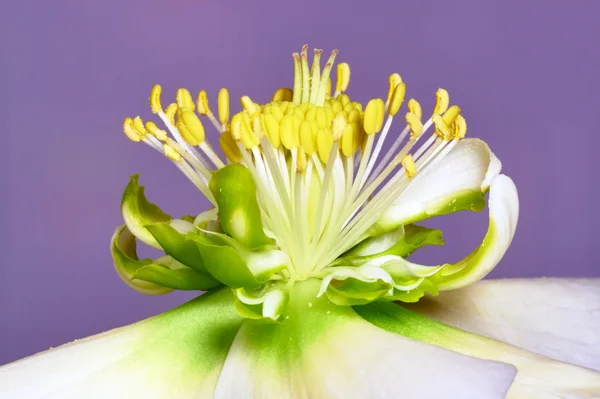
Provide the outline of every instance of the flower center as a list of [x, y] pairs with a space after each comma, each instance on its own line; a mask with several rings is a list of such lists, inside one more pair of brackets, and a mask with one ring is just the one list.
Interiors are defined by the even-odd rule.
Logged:
[[332, 94], [330, 74], [337, 54], [334, 50], [322, 70], [320, 63], [322, 50], [315, 50], [312, 65], [309, 69], [306, 45], [300, 54], [294, 53], [294, 89], [277, 89], [271, 102], [260, 106], [245, 95], [241, 100], [243, 110], [230, 119], [228, 90], [222, 88], [218, 96], [218, 116], [212, 114], [205, 91], [200, 91], [196, 105], [187, 89], [179, 89], [174, 103], [163, 109], [160, 103], [161, 88], [157, 85], [153, 88], [150, 99], [152, 109], [163, 121], [173, 138], [150, 121], [144, 124], [139, 117], [125, 120], [124, 131], [131, 140], [144, 142], [165, 155], [189, 178], [212, 203], [217, 204], [208, 186], [212, 171], [226, 166], [206, 140], [204, 127], [194, 110], [207, 118], [221, 134], [219, 144], [228, 161], [246, 165], [255, 181], [263, 226], [292, 261], [292, 272], [301, 277], [321, 270], [370, 234], [369, 229], [408, 186], [414, 176], [442, 159], [466, 133], [466, 124], [458, 106], [449, 107], [448, 93], [440, 88], [436, 94], [436, 105], [431, 117], [423, 124], [421, 107], [415, 99], [409, 100], [405, 120], [387, 151], [383, 152], [383, 144], [393, 130], [393, 122], [404, 100], [406, 87], [398, 74], [391, 74], [387, 99], [374, 98], [364, 107], [345, 95], [351, 71], [346, 63], [338, 64], [336, 86]]

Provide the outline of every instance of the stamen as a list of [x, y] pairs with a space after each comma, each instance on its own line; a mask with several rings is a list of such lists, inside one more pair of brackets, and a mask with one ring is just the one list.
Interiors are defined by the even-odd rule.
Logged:
[[[337, 98], [341, 94], [347, 90], [349, 84], [350, 78], [350, 69], [348, 63], [340, 63], [337, 65], [337, 69], [336, 90], [333, 97]], [[329, 93], [332, 91], [329, 89]]]

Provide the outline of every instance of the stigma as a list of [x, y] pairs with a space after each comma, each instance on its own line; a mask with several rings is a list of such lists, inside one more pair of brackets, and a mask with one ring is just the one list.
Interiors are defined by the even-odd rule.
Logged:
[[[143, 142], [165, 156], [216, 206], [216, 201], [208, 187], [213, 172], [231, 163], [238, 163], [247, 167], [256, 183], [258, 200], [264, 229], [291, 259], [293, 271], [299, 276], [306, 276], [323, 269], [365, 237], [369, 228], [389, 209], [414, 178], [443, 159], [465, 135], [467, 126], [458, 106], [451, 105], [447, 90], [439, 89], [436, 93], [436, 104], [429, 117], [424, 120], [420, 104], [414, 99], [406, 100], [406, 111], [399, 113], [405, 103], [406, 85], [398, 73], [389, 76], [389, 88], [386, 97], [372, 99], [366, 105], [351, 100], [346, 93], [350, 80], [350, 69], [347, 63], [334, 64], [338, 53], [335, 49], [321, 68], [322, 50], [314, 50], [311, 65], [308, 59], [308, 46], [303, 46], [301, 53], [293, 53], [294, 71], [293, 88], [278, 88], [269, 102], [260, 105], [247, 96], [240, 98], [242, 111], [230, 116], [230, 93], [224, 88], [218, 92], [216, 114], [211, 109], [206, 91], [200, 90], [195, 101], [187, 89], [178, 89], [174, 102], [163, 108], [161, 101], [161, 88], [158, 84], [152, 88], [149, 101], [153, 112], [160, 119], [166, 130], [161, 129], [152, 121], [144, 122], [138, 117], [124, 119], [124, 132], [133, 142]], [[217, 130], [221, 156], [207, 139], [204, 126], [207, 122]], [[333, 88], [331, 76], [335, 64], [336, 84]]]

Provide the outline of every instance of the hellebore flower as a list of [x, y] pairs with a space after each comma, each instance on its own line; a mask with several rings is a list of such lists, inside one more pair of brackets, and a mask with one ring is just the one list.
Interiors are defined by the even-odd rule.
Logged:
[[[600, 397], [600, 282], [596, 280], [510, 280], [478, 282], [499, 263], [514, 237], [519, 211], [517, 191], [511, 179], [500, 173], [501, 163], [482, 140], [464, 138], [468, 126], [457, 105], [450, 106], [448, 92], [438, 89], [434, 111], [424, 120], [419, 102], [410, 98], [404, 118], [398, 117], [407, 88], [398, 74], [390, 75], [388, 97], [373, 99], [364, 107], [345, 95], [351, 73], [347, 63], [337, 64], [336, 86], [332, 92], [330, 74], [338, 51], [334, 51], [321, 69], [321, 50], [316, 50], [310, 69], [306, 46], [294, 58], [294, 87], [277, 89], [271, 102], [261, 105], [246, 96], [241, 99], [243, 110], [230, 118], [228, 90], [219, 91], [217, 115], [209, 107], [206, 92], [200, 91], [196, 104], [187, 90], [178, 89], [175, 102], [162, 109], [160, 85], [151, 89], [150, 104], [169, 132], [139, 118], [125, 119], [124, 132], [133, 142], [142, 142], [169, 158], [215, 207], [198, 215], [174, 219], [148, 200], [134, 175], [123, 194], [122, 209], [125, 224], [116, 229], [110, 246], [116, 271], [126, 284], [145, 295], [160, 295], [175, 290], [209, 291], [190, 302], [161, 315], [41, 353], [0, 368], [0, 398], [587, 398]], [[414, 224], [431, 217], [463, 210], [482, 211], [488, 191], [489, 227], [481, 245], [460, 262], [423, 266], [406, 258], [422, 246], [443, 244], [440, 231]], [[219, 143], [227, 163], [208, 144], [200, 114], [220, 131]], [[138, 259], [136, 240], [166, 252], [159, 259]]]

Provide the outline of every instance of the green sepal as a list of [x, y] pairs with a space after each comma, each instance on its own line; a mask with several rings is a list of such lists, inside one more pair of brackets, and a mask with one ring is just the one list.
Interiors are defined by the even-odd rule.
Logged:
[[150, 295], [159, 295], [168, 293], [174, 289], [183, 290], [207, 290], [218, 286], [221, 284], [211, 276], [202, 274], [181, 264], [169, 256], [165, 256], [155, 260], [147, 258], [140, 260], [137, 255], [135, 238], [125, 225], [116, 229], [111, 245], [111, 252], [116, 271], [124, 282], [139, 292]]
[[[383, 256], [397, 256], [404, 259], [423, 246], [429, 245], [440, 246], [445, 245], [442, 236], [442, 231], [412, 224], [411, 225], [401, 226], [380, 236], [367, 238], [345, 254], [332, 263], [331, 266], [344, 265], [360, 266]], [[378, 249], [382, 249], [387, 247], [387, 249], [377, 252]]]
[[162, 286], [179, 290], [200, 290], [205, 291], [219, 286], [222, 284], [212, 277], [206, 274], [202, 274], [190, 268], [185, 267], [169, 269], [164, 265], [153, 263], [142, 267], [136, 271], [132, 277], [135, 280], [142, 280]]
[[137, 255], [136, 248], [136, 238], [128, 229], [126, 225], [122, 225], [115, 230], [111, 240], [111, 253], [115, 269], [119, 277], [129, 286], [137, 291], [147, 295], [162, 295], [171, 292], [172, 288], [165, 287], [148, 282], [139, 280], [132, 280], [133, 275], [141, 268], [152, 263], [150, 259], [140, 260]]
[[173, 218], [164, 212], [156, 205], [148, 201], [144, 192], [144, 187], [138, 184], [139, 173], [130, 177], [130, 181], [123, 193], [121, 205], [121, 210], [123, 218], [128, 228], [138, 239], [146, 244], [156, 248], [161, 249], [159, 244], [144, 226], [152, 223], [163, 222], [167, 222]]
[[419, 286], [413, 289], [408, 291], [404, 291], [396, 289], [393, 290], [393, 293], [385, 298], [386, 299], [408, 303], [412, 303], [417, 302], [427, 293], [433, 296], [437, 296], [439, 293], [437, 286], [431, 282], [427, 277], [419, 285]]
[[256, 289], [270, 279], [276, 273], [287, 268], [290, 263], [289, 257], [285, 253], [271, 247], [264, 247], [258, 250], [249, 250], [232, 238], [224, 234], [206, 232], [202, 234], [191, 233], [187, 235], [195, 242], [202, 257], [204, 265], [210, 274], [224, 284], [234, 288]]
[[486, 204], [485, 196], [486, 191], [468, 189], [452, 193], [443, 197], [436, 201], [428, 204], [424, 210], [413, 213], [405, 213], [403, 208], [406, 208], [406, 204], [399, 203], [391, 207], [384, 216], [371, 226], [365, 235], [368, 237], [377, 236], [395, 229], [401, 225], [406, 225], [425, 220], [434, 217], [465, 210], [478, 212], [484, 209]]
[[[191, 238], [187, 236], [188, 231], [179, 231], [168, 222], [163, 222], [159, 223], [155, 223], [145, 226], [165, 252], [168, 255], [179, 262], [203, 274], [209, 274], [205, 266], [196, 244]], [[193, 225], [190, 224], [190, 229], [193, 229]]]
[[216, 200], [222, 228], [227, 234], [251, 249], [255, 249], [261, 247], [274, 244], [274, 240], [265, 234], [262, 226], [261, 213], [257, 198], [256, 185], [250, 172], [246, 167], [239, 164], [231, 164], [214, 172], [208, 185]]
[[236, 309], [240, 315], [246, 318], [257, 320], [262, 320], [268, 322], [276, 322], [282, 320], [285, 316], [285, 312], [289, 299], [289, 290], [282, 284], [273, 284], [271, 287], [266, 286], [254, 292], [249, 292], [243, 288], [234, 289], [235, 305]]
[[339, 306], [349, 306], [360, 305], [372, 302], [380, 298], [390, 291], [392, 285], [388, 282], [378, 279], [374, 281], [367, 282], [353, 277], [342, 280], [332, 280], [327, 289], [326, 293], [330, 301]]

